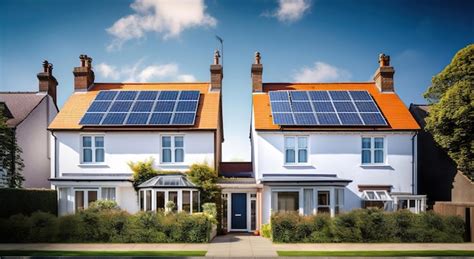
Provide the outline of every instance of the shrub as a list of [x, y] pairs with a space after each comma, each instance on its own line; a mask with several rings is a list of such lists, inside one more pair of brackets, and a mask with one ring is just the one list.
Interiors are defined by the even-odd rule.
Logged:
[[128, 165], [133, 172], [132, 179], [133, 185], [137, 191], [137, 186], [146, 181], [158, 175], [158, 171], [153, 168], [154, 160], [153, 158], [150, 158], [144, 161], [132, 162], [128, 162]]
[[216, 200], [220, 195], [220, 190], [216, 183], [218, 176], [216, 172], [212, 168], [206, 164], [193, 164], [190, 168], [188, 173], [189, 179], [201, 189], [201, 203], [203, 204], [209, 202], [216, 202]]
[[51, 214], [43, 212], [36, 212], [31, 215], [30, 220], [31, 227], [28, 240], [31, 242], [41, 242], [44, 240], [54, 240], [58, 232], [57, 217]]
[[98, 211], [107, 210], [116, 210], [120, 209], [116, 201], [108, 200], [98, 200], [94, 202], [93, 201], [90, 205], [89, 203], [89, 210], [94, 210]]
[[[302, 216], [295, 213], [277, 213], [271, 216], [271, 233], [274, 241], [279, 242], [311, 242], [315, 243], [326, 242], [462, 242], [464, 233], [464, 222], [460, 217], [448, 216], [441, 216], [431, 212], [419, 214], [414, 214], [406, 210], [388, 213], [378, 209], [361, 210], [361, 209], [338, 215], [333, 218], [326, 214], [310, 216]], [[262, 235], [265, 235], [266, 226], [262, 225]]]
[[217, 215], [217, 211], [216, 204], [214, 203], [205, 203], [202, 205], [203, 211], [203, 213], [208, 215], [215, 219]]
[[81, 242], [83, 241], [82, 237], [84, 236], [81, 219], [76, 215], [67, 215], [58, 218], [58, 228], [57, 241], [60, 242]]
[[26, 215], [28, 216], [37, 211], [41, 211], [53, 214], [57, 214], [57, 196], [55, 190], [39, 189], [18, 189], [0, 188], [0, 218], [8, 218], [13, 215], [20, 214]]
[[271, 224], [262, 224], [261, 229], [262, 236], [266, 238], [272, 238], [271, 235]]

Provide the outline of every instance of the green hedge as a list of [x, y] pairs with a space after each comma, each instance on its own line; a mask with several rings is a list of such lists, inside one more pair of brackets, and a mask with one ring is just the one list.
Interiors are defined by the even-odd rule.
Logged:
[[287, 243], [298, 242], [316, 243], [331, 242], [447, 242], [463, 242], [464, 228], [464, 222], [460, 217], [448, 216], [441, 216], [431, 212], [419, 214], [414, 214], [405, 210], [391, 213], [387, 213], [377, 209], [365, 210], [361, 209], [342, 214], [332, 218], [327, 214], [311, 216], [302, 216], [295, 213], [277, 213], [272, 216], [271, 221], [272, 236], [274, 241]]
[[210, 241], [211, 219], [203, 214], [195, 214], [191, 215], [185, 213], [171, 214], [143, 212], [132, 215], [118, 209], [89, 209], [76, 214], [58, 217], [48, 213], [36, 212], [29, 217], [19, 214], [6, 219], [0, 219], [0, 242], [6, 243], [39, 242], [107, 242], [134, 243], [201, 243]]
[[34, 212], [38, 211], [42, 211], [57, 215], [57, 195], [55, 190], [41, 189], [20, 189], [0, 188], [0, 218], [7, 218], [13, 215], [18, 214], [30, 215]]

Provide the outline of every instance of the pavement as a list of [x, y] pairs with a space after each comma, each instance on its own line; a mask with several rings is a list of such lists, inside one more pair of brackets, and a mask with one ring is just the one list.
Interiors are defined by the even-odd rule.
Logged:
[[120, 244], [81, 243], [79, 244], [73, 243], [63, 243], [7, 244], [0, 244], [0, 250], [53, 250], [76, 251], [169, 251], [207, 251], [206, 257], [216, 258], [229, 257], [277, 257], [276, 251], [359, 251], [377, 250], [382, 251], [407, 250], [467, 250], [474, 251], [474, 243], [335, 243], [313, 244], [303, 244], [299, 243], [291, 244], [274, 244], [268, 239], [258, 236], [247, 234], [234, 233], [223, 236], [217, 236], [211, 243], [205, 244]]

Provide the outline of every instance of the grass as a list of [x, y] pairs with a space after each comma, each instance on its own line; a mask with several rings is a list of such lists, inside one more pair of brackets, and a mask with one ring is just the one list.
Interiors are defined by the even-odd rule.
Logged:
[[279, 256], [343, 256], [349, 256], [376, 257], [385, 256], [383, 257], [408, 256], [470, 256], [474, 256], [474, 251], [458, 250], [426, 250], [422, 251], [410, 250], [408, 251], [277, 251]]
[[173, 256], [205, 256], [207, 251], [71, 251], [33, 250], [5, 250], [0, 252], [0, 256], [164, 256], [168, 257]]

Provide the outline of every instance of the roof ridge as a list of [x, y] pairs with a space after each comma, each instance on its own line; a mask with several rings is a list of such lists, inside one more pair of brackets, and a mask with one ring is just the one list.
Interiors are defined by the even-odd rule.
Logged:
[[262, 84], [266, 85], [270, 84], [277, 85], [283, 85], [281, 84], [290, 85], [321, 85], [340, 84], [375, 84], [375, 82], [373, 81], [368, 81], [364, 82], [267, 82]]
[[99, 83], [94, 83], [94, 85], [158, 85], [177, 84], [187, 84], [191, 85], [196, 84], [208, 84], [211, 82], [142, 82], [144, 83], [138, 82], [101, 82]]
[[36, 94], [41, 93], [43, 92], [25, 91], [0, 91], [0, 94]]

